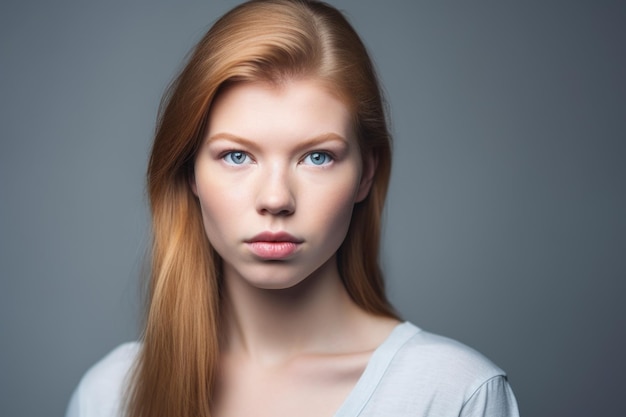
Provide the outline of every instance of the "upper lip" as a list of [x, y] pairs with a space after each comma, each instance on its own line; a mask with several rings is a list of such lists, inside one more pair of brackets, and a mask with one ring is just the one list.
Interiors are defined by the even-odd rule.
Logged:
[[274, 232], [266, 231], [256, 235], [250, 239], [246, 240], [246, 243], [263, 242], [284, 242], [301, 243], [303, 239], [299, 239], [293, 236], [286, 232]]

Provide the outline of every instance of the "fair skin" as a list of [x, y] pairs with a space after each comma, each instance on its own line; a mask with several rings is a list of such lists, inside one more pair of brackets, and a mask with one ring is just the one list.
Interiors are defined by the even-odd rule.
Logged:
[[192, 189], [199, 199], [207, 237], [223, 259], [224, 337], [214, 409], [216, 417], [332, 416], [356, 384], [372, 353], [397, 325], [396, 320], [369, 315], [354, 304], [342, 284], [337, 267], [336, 252], [346, 236], [354, 205], [367, 197], [375, 168], [374, 158], [362, 158], [350, 121], [349, 107], [314, 80], [298, 79], [275, 85], [259, 82], [235, 84], [222, 91], [213, 104], [209, 117], [208, 131], [196, 158]]

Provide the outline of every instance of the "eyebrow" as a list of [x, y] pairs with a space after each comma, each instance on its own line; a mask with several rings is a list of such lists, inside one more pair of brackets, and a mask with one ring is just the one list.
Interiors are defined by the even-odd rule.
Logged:
[[[328, 132], [307, 139], [302, 143], [298, 145], [298, 149], [309, 148], [326, 142], [337, 141], [341, 142], [347, 146], [349, 145], [348, 140], [339, 134], [332, 132]], [[209, 144], [214, 141], [222, 139], [238, 143], [244, 146], [252, 148], [258, 148], [257, 144], [253, 141], [242, 137], [225, 132], [221, 132], [210, 136], [205, 143]]]

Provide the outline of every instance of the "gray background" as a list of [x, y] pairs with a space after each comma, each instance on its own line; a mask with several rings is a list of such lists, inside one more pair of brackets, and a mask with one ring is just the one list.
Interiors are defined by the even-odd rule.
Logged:
[[[625, 334], [626, 222], [626, 7], [623, 2], [436, 2], [336, 0], [334, 4], [345, 10], [374, 55], [390, 102], [395, 138], [395, 163], [388, 207], [383, 259], [391, 297], [405, 317], [429, 330], [453, 337], [479, 349], [507, 371], [524, 416], [581, 416], [624, 415]], [[189, 49], [215, 18], [238, 2], [232, 1], [1, 1], [0, 10], [0, 416], [59, 416], [84, 370], [117, 344], [138, 337], [138, 285], [147, 234], [144, 173], [159, 98]]]

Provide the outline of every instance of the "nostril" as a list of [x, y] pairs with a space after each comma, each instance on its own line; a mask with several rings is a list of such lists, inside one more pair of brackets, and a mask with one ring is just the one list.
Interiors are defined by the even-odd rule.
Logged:
[[259, 211], [265, 213], [277, 216], [287, 216], [293, 214], [295, 210], [295, 205], [290, 202], [286, 202], [280, 205], [276, 204], [262, 204]]
[[283, 216], [287, 216], [292, 214], [293, 212], [293, 210], [290, 210], [284, 209], [279, 212], [276, 214]]
[[292, 214], [295, 210], [295, 199], [290, 189], [282, 183], [273, 185], [267, 182], [259, 194], [257, 201], [257, 211], [265, 213], [280, 216], [286, 216]]
[[292, 214], [295, 210], [296, 205], [295, 192], [295, 187], [297, 183], [297, 178], [293, 177], [291, 169], [290, 161], [280, 160], [265, 161], [265, 164], [260, 164], [261, 169], [258, 172], [256, 187], [256, 208], [259, 213], [280, 216], [286, 216]]

